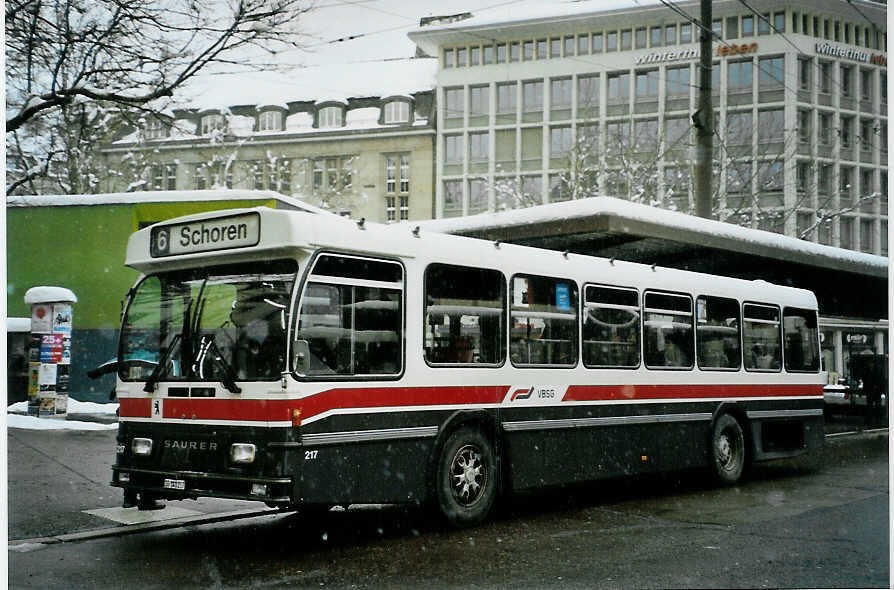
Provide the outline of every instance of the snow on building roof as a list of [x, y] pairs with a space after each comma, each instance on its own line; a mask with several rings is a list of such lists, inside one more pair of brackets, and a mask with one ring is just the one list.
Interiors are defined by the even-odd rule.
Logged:
[[818, 244], [770, 232], [707, 219], [609, 197], [589, 198], [502, 212], [428, 221], [419, 223], [423, 230], [455, 234], [480, 236], [489, 231], [511, 234], [513, 230], [529, 229], [533, 225], [568, 227], [573, 224], [579, 229], [584, 221], [593, 230], [597, 229], [597, 219], [609, 217], [617, 220], [620, 231], [668, 240], [745, 253], [878, 277], [887, 277], [889, 258]]
[[294, 69], [287, 72], [256, 72], [198, 77], [178, 93], [178, 103], [201, 110], [225, 108], [238, 105], [274, 105], [286, 107], [289, 102], [308, 101], [316, 103], [330, 101], [347, 102], [348, 98], [403, 96], [434, 89], [438, 60], [430, 58], [404, 58], [375, 61], [325, 65]]
[[294, 198], [271, 191], [227, 189], [206, 190], [150, 191], [77, 195], [31, 195], [7, 197], [7, 207], [13, 208], [24, 207], [42, 207], [85, 206], [175, 202], [194, 202], [244, 200], [277, 200], [289, 208], [315, 213], [332, 213]]

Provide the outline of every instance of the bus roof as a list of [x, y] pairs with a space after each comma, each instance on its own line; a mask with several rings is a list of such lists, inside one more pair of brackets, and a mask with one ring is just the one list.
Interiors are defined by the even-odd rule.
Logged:
[[[736, 297], [740, 299], [777, 302], [786, 305], [816, 308], [816, 299], [812, 291], [776, 285], [763, 281], [752, 281], [578, 254], [574, 254], [420, 230], [416, 223], [387, 225], [352, 220], [332, 215], [313, 215], [298, 211], [284, 211], [259, 207], [192, 215], [166, 221], [136, 232], [128, 242], [126, 265], [145, 273], [166, 269], [185, 268], [243, 260], [255, 260], [259, 257], [288, 256], [317, 249], [417, 260], [424, 264], [435, 262], [498, 269], [507, 274], [526, 273], [573, 278], [582, 282], [689, 292], [705, 291], [717, 296]], [[231, 247], [174, 255], [154, 256], [149, 252], [153, 228], [170, 228], [178, 232], [207, 232], [215, 224], [228, 228], [232, 220], [242, 221], [256, 215], [261, 229], [253, 246]]]

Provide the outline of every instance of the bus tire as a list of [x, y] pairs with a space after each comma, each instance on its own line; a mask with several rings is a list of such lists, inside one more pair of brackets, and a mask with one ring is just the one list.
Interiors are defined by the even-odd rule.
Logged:
[[448, 438], [441, 451], [435, 477], [435, 486], [439, 511], [449, 524], [456, 527], [474, 526], [485, 519], [493, 506], [497, 494], [498, 480], [498, 472], [492, 444], [479, 430], [465, 427], [459, 429]]
[[733, 485], [739, 480], [744, 471], [746, 464], [746, 449], [744, 432], [738, 420], [729, 413], [722, 414], [715, 420], [711, 438], [710, 465], [715, 479], [722, 485]]

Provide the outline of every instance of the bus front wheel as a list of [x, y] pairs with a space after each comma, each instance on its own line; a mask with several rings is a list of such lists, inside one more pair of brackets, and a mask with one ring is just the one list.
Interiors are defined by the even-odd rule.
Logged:
[[746, 462], [746, 450], [744, 433], [738, 420], [730, 414], [721, 414], [714, 423], [711, 445], [711, 466], [713, 474], [719, 483], [723, 485], [733, 485], [739, 480], [744, 470]]
[[496, 498], [497, 484], [497, 473], [495, 455], [491, 443], [480, 431], [469, 428], [460, 428], [448, 438], [441, 452], [436, 473], [436, 488], [438, 504], [441, 513], [448, 523], [457, 527], [471, 526], [480, 523], [488, 514]]

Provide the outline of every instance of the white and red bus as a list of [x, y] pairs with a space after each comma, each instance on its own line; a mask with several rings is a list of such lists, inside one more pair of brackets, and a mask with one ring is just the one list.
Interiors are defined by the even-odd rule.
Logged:
[[121, 329], [117, 389], [121, 412], [113, 484], [125, 489], [125, 501], [147, 507], [160, 499], [216, 497], [256, 500], [284, 508], [314, 508], [355, 503], [432, 503], [454, 525], [476, 524], [488, 514], [497, 496], [508, 491], [672, 469], [709, 467], [721, 483], [734, 484], [750, 462], [792, 456], [823, 445], [823, 404], [816, 299], [812, 292], [783, 286], [421, 231], [411, 225], [381, 226], [324, 215], [261, 208], [180, 217], [136, 232], [127, 245], [127, 265], [143, 273], [128, 298]]

